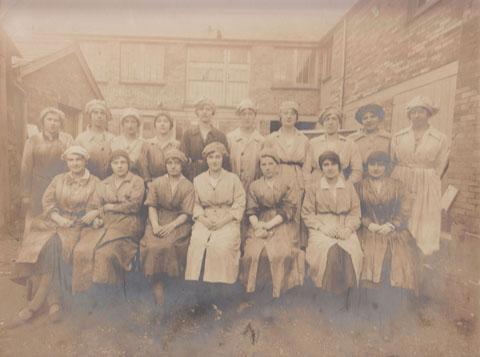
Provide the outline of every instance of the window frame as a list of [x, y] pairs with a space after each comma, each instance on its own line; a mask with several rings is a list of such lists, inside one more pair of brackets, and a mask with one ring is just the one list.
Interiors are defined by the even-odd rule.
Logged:
[[[119, 45], [119, 84], [131, 84], [154, 85], [166, 85], [165, 76], [165, 69], [166, 49], [166, 45], [161, 43], [149, 42], [122, 41]], [[160, 79], [152, 80], [147, 80], [143, 78], [139, 80], [135, 79], [125, 79], [122, 70], [123, 66], [124, 56], [122, 56], [122, 47], [126, 45], [132, 45], [137, 46], [142, 48], [140, 58], [142, 59], [143, 71], [145, 71], [146, 57], [145, 52], [147, 46], [157, 46], [163, 49], [162, 57], [162, 71]]]
[[320, 78], [322, 83], [328, 81], [332, 76], [333, 51], [333, 37], [329, 37], [328, 39], [324, 41], [320, 48], [320, 61], [321, 59], [320, 68], [321, 72], [320, 73]]
[[[292, 89], [317, 90], [319, 89], [318, 82], [319, 65], [318, 64], [319, 53], [318, 48], [314, 47], [294, 47], [278, 46], [274, 48], [274, 53], [278, 50], [290, 50], [292, 58], [291, 64], [292, 70], [293, 75], [291, 79], [286, 81], [282, 81], [276, 80], [276, 71], [275, 55], [273, 62], [273, 70], [272, 89]], [[306, 50], [314, 52], [315, 57], [313, 60], [314, 63], [313, 68], [313, 72], [311, 76], [311, 80], [307, 83], [301, 83], [297, 82], [297, 72], [299, 56], [299, 51], [308, 51]]]

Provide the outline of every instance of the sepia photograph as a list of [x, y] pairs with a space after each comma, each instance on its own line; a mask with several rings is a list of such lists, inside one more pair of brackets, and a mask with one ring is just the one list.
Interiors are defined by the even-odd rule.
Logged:
[[0, 0], [0, 356], [263, 356], [454, 357], [478, 355], [480, 341], [480, 0]]

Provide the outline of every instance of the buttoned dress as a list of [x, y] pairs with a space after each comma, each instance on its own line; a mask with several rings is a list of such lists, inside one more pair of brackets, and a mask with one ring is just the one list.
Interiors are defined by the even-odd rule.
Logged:
[[[24, 272], [26, 268], [31, 267], [32, 273], [35, 273], [35, 268], [40, 255], [44, 253], [44, 248], [52, 239], [59, 238], [63, 259], [66, 264], [70, 264], [73, 249], [80, 237], [80, 233], [85, 226], [79, 221], [89, 210], [93, 209], [94, 203], [94, 193], [99, 179], [92, 175], [86, 170], [84, 176], [80, 178], [73, 177], [71, 173], [64, 173], [56, 176], [48, 186], [43, 196], [42, 202], [43, 208], [43, 213], [35, 218], [32, 222], [30, 230], [25, 235], [20, 247], [16, 262]], [[49, 217], [55, 212], [63, 217], [75, 221], [71, 227], [60, 227]]]
[[[143, 222], [139, 213], [142, 206], [145, 191], [143, 178], [129, 172], [117, 188], [114, 175], [110, 176], [97, 185], [93, 207], [100, 210], [103, 223], [102, 227], [87, 227], [82, 232], [80, 240], [74, 250], [72, 290], [76, 292], [88, 289], [92, 282], [110, 284], [117, 284], [123, 280], [124, 272], [131, 270], [131, 264], [136, 254], [138, 247], [138, 243], [143, 233]], [[106, 204], [113, 204], [113, 210], [104, 212], [102, 207]]]
[[238, 127], [237, 129], [227, 134], [227, 139], [229, 144], [230, 160], [232, 172], [238, 175], [245, 189], [248, 190], [250, 183], [259, 178], [261, 175], [259, 164], [259, 154], [265, 139], [256, 129], [250, 136], [246, 137]]
[[157, 274], [165, 274], [171, 277], [183, 277], [185, 269], [187, 251], [191, 233], [192, 223], [191, 219], [193, 211], [195, 196], [193, 184], [182, 176], [175, 189], [171, 187], [168, 175], [164, 175], [154, 180], [149, 187], [149, 189], [145, 203], [146, 206], [156, 208], [158, 215], [158, 222], [161, 226], [168, 224], [177, 219], [179, 215], [184, 214], [188, 217], [187, 221], [175, 228], [171, 233], [166, 236], [159, 237], [154, 235], [150, 220], [148, 220], [144, 235], [140, 243], [140, 251], [143, 270], [146, 277], [151, 277]]
[[[302, 209], [302, 217], [308, 229], [309, 235], [308, 245], [306, 251], [306, 259], [308, 266], [308, 273], [317, 287], [328, 288], [326, 283], [343, 277], [337, 276], [326, 276], [327, 265], [336, 263], [328, 259], [329, 251], [335, 247], [340, 248], [340, 252], [350, 257], [356, 279], [355, 284], [359, 282], [362, 267], [363, 253], [356, 232], [360, 225], [360, 204], [358, 196], [352, 183], [339, 177], [333, 192], [324, 176], [320, 180], [313, 182], [308, 186]], [[346, 240], [331, 238], [321, 230], [326, 226], [333, 226], [339, 229], [348, 228], [353, 232]], [[348, 274], [348, 271], [344, 271], [339, 274]]]
[[430, 255], [439, 249], [441, 228], [441, 176], [447, 166], [450, 149], [450, 144], [445, 134], [430, 126], [416, 145], [414, 130], [410, 127], [402, 130], [393, 136], [391, 152], [395, 166], [391, 176], [399, 180], [410, 190], [411, 198], [413, 202], [409, 222], [409, 229], [415, 239], [418, 246], [424, 255]]
[[[197, 126], [187, 129], [184, 133], [181, 142], [181, 149], [190, 160], [185, 171], [186, 176], [191, 182], [198, 174], [205, 172], [208, 168], [206, 161], [202, 158], [202, 153], [205, 146], [212, 142], [221, 142], [228, 150], [228, 142], [224, 133], [213, 127], [209, 131], [204, 141], [199, 128]], [[223, 164], [223, 168], [229, 171], [231, 170], [229, 158], [224, 156]]]
[[165, 152], [171, 149], [180, 149], [180, 142], [173, 137], [168, 140], [164, 142], [160, 142], [160, 140], [156, 137], [154, 137], [146, 140], [147, 145], [146, 156], [146, 163], [147, 167], [145, 180], [152, 180], [166, 174]]
[[293, 141], [289, 147], [282, 135], [283, 131], [281, 127], [279, 130], [270, 134], [266, 139], [264, 143], [265, 147], [273, 149], [276, 153], [280, 160], [279, 169], [279, 175], [281, 175], [294, 184], [293, 189], [297, 191], [297, 200], [295, 203], [296, 211], [294, 220], [300, 233], [300, 247], [306, 247], [306, 231], [302, 224], [300, 214], [306, 184], [310, 181], [311, 164], [310, 153], [310, 144], [308, 138], [302, 133], [295, 128], [295, 136]]
[[[237, 175], [223, 169], [216, 183], [212, 182], [208, 171], [199, 175], [194, 179], [195, 199], [193, 214], [195, 221], [192, 229], [192, 233], [187, 255], [187, 262], [185, 276], [185, 280], [201, 280], [202, 263], [204, 260], [204, 268], [203, 281], [207, 282], [232, 284], [236, 282], [239, 270], [240, 250], [240, 224], [245, 208], [246, 200], [244, 188]], [[204, 215], [207, 219], [221, 219], [227, 214], [232, 215], [234, 219], [218, 230], [211, 230], [205, 226], [197, 218]]]
[[147, 154], [148, 146], [146, 142], [141, 138], [137, 138], [132, 141], [128, 141], [123, 134], [112, 139], [111, 146], [112, 151], [119, 150], [123, 150], [127, 152], [129, 156], [131, 163], [129, 170], [133, 173], [147, 180], [149, 179], [149, 175], [147, 161]]
[[87, 163], [87, 167], [92, 174], [102, 180], [109, 176], [111, 172], [110, 164], [111, 148], [111, 142], [115, 136], [111, 133], [107, 131], [100, 133], [96, 133], [89, 128], [87, 130], [79, 134], [75, 140], [75, 144], [81, 146], [87, 150], [89, 154], [89, 159]]
[[245, 285], [247, 293], [255, 291], [258, 280], [266, 280], [264, 276], [258, 276], [259, 264], [262, 258], [262, 252], [266, 255], [268, 270], [272, 273], [263, 275], [271, 275], [272, 287], [272, 295], [277, 298], [285, 291], [295, 286], [303, 285], [304, 275], [305, 256], [303, 251], [299, 249], [299, 241], [298, 230], [293, 220], [295, 212], [296, 194], [290, 182], [277, 175], [270, 186], [263, 177], [255, 181], [250, 186], [247, 201], [246, 217], [254, 215], [262, 222], [267, 222], [279, 214], [283, 218], [283, 222], [270, 230], [267, 239], [255, 237], [253, 226], [249, 225], [246, 236], [247, 236], [244, 254], [242, 258], [241, 278]]
[[51, 136], [45, 132], [41, 132], [29, 138], [26, 142], [24, 148], [21, 166], [21, 172], [20, 185], [22, 197], [26, 197], [30, 198], [30, 205], [26, 215], [28, 220], [42, 213], [42, 198], [46, 189], [56, 175], [66, 171], [66, 164], [61, 158], [63, 153], [73, 142], [73, 138], [69, 134], [61, 132], [56, 136]]
[[[418, 291], [418, 261], [416, 244], [407, 227], [409, 215], [409, 203], [402, 184], [397, 180], [387, 177], [379, 179], [380, 187], [378, 191], [371, 178], [367, 177], [355, 185], [361, 201], [362, 223], [358, 233], [364, 254], [364, 259], [361, 280], [377, 284], [384, 280], [392, 286]], [[369, 231], [368, 226], [373, 223], [380, 225], [391, 223], [395, 229], [387, 235]]]
[[347, 138], [354, 142], [357, 146], [359, 150], [363, 165], [364, 172], [368, 171], [367, 170], [366, 163], [369, 155], [373, 152], [378, 151], [382, 151], [390, 155], [391, 138], [390, 134], [383, 130], [379, 130], [373, 133], [369, 133], [364, 130], [360, 130], [357, 132], [352, 134]]
[[312, 178], [317, 179], [323, 175], [321, 169], [320, 169], [318, 160], [320, 155], [327, 151], [333, 151], [339, 155], [344, 177], [354, 183], [360, 181], [362, 177], [362, 160], [358, 146], [351, 140], [340, 135], [337, 140], [327, 140], [326, 135], [322, 134], [321, 135], [310, 140], [311, 156], [313, 172]]

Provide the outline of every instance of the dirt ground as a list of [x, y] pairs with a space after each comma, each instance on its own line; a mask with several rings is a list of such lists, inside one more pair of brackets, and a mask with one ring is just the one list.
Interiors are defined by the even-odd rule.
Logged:
[[[245, 298], [240, 287], [200, 286], [193, 283], [174, 281], [168, 283], [167, 307], [164, 314], [157, 311], [148, 284], [137, 271], [128, 275], [125, 292], [123, 287], [112, 288], [96, 287], [86, 294], [66, 296], [64, 318], [59, 322], [52, 325], [44, 314], [30, 323], [12, 330], [0, 329], [0, 356], [145, 356], [149, 355], [182, 356], [433, 356], [468, 356], [479, 355], [478, 334], [472, 322], [448, 318], [434, 299], [423, 304], [421, 308], [412, 306], [408, 297], [398, 291], [386, 289], [379, 291], [355, 291], [350, 298], [350, 308], [345, 309], [345, 297], [336, 297], [322, 293], [308, 284], [290, 291], [277, 301], [271, 301], [268, 288], [249, 299]], [[2, 237], [0, 243], [0, 326], [19, 311], [25, 302], [25, 288], [8, 280], [18, 243], [10, 237]]]

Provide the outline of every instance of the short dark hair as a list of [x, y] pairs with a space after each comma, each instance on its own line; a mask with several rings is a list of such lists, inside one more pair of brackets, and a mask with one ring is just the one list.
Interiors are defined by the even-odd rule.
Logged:
[[389, 155], [385, 152], [383, 151], [374, 151], [368, 156], [367, 161], [367, 166], [370, 164], [375, 163], [379, 163], [384, 165], [387, 167], [391, 164], [391, 160]]
[[333, 151], [325, 151], [319, 156], [318, 161], [320, 169], [323, 171], [322, 164], [328, 159], [331, 163], [339, 165], [338, 166], [340, 172], [342, 169], [339, 155]]

